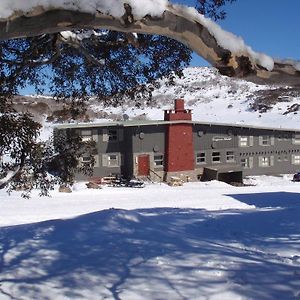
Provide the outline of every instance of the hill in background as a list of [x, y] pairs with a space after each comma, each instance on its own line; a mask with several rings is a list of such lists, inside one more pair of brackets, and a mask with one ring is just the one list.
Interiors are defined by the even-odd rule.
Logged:
[[76, 120], [71, 120], [68, 105], [56, 102], [49, 97], [41, 96], [19, 96], [15, 98], [15, 107], [20, 111], [28, 110], [41, 122], [44, 118], [50, 122], [91, 121], [113, 120], [118, 121], [132, 119], [163, 119], [163, 110], [172, 108], [174, 99], [179, 98], [185, 98], [186, 108], [193, 109], [193, 120], [209, 122], [234, 123], [257, 125], [276, 127], [300, 128], [300, 120], [298, 114], [300, 107], [300, 87], [286, 87], [259, 85], [249, 82], [220, 75], [216, 69], [207, 67], [189, 68], [184, 70], [184, 77], [175, 79], [175, 85], [169, 86], [166, 80], [159, 81], [153, 92], [153, 97], [151, 101], [144, 100], [140, 101], [138, 107], [136, 102], [124, 98], [124, 103], [116, 107], [106, 106], [92, 99], [88, 104], [86, 112], [78, 116]]

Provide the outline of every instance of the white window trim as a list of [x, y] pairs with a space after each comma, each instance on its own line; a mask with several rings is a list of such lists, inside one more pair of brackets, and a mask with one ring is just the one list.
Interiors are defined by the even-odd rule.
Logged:
[[[234, 151], [226, 151], [226, 162], [235, 162], [235, 155]], [[233, 154], [228, 154], [228, 153], [232, 153]]]
[[293, 134], [292, 141], [292, 143], [296, 145], [300, 145], [300, 135], [298, 132], [297, 134]]
[[[196, 164], [199, 165], [206, 164], [206, 153], [202, 151], [201, 152], [197, 152], [196, 155]], [[205, 161], [199, 161], [197, 160], [201, 158], [205, 159], [203, 160]], [[197, 156], [200, 155], [200, 154], [204, 154], [204, 156], [202, 157], [198, 156], [200, 157]]]
[[[155, 153], [153, 157], [154, 164], [154, 168], [162, 168], [164, 165], [164, 155], [161, 153]], [[161, 156], [161, 159], [155, 159], [156, 156]], [[161, 162], [161, 164], [156, 164], [157, 162]]]
[[[253, 167], [253, 157], [251, 156], [249, 157], [245, 157], [241, 158], [241, 166], [245, 169], [252, 169]], [[242, 165], [242, 160], [245, 160], [246, 164], [244, 165]]]
[[259, 156], [258, 159], [258, 166], [263, 168], [272, 167], [274, 164], [274, 156]]
[[83, 129], [85, 130], [81, 130], [80, 133], [81, 139], [83, 142], [87, 142], [92, 141], [98, 142], [98, 133], [97, 129]]
[[[122, 128], [121, 129], [117, 128], [113, 128], [109, 129], [108, 128], [104, 128], [103, 130], [102, 128], [102, 141], [105, 142], [119, 142], [124, 140], [124, 132]], [[115, 139], [111, 139], [112, 135], [113, 136], [117, 137]], [[112, 134], [112, 132], [115, 132], [115, 134]]]
[[[122, 163], [121, 157], [120, 153], [105, 153], [107, 154], [102, 154], [102, 166], [104, 167], [113, 168], [120, 167]], [[116, 156], [116, 164], [111, 165], [111, 156]]]
[[[221, 152], [219, 151], [213, 151], [211, 155], [211, 160], [213, 164], [216, 164], [221, 163]], [[215, 153], [219, 153], [219, 155], [215, 156], [213, 154]], [[212, 160], [215, 158], [219, 158], [219, 160]]]
[[248, 136], [242, 135], [244, 136], [239, 136], [238, 139], [238, 143], [239, 147], [246, 148], [244, 147], [249, 147], [253, 146], [253, 136]]
[[261, 135], [263, 136], [259, 136], [259, 145], [264, 147], [266, 146], [270, 146], [274, 145], [275, 140], [274, 136], [268, 135]]
[[292, 164], [296, 165], [300, 165], [300, 154], [293, 154], [292, 157]]
[[[99, 164], [99, 155], [95, 155], [93, 156], [95, 161], [94, 164], [94, 168], [101, 166]], [[80, 160], [80, 165], [82, 165], [86, 162], [89, 163], [90, 161], [91, 160], [85, 161], [84, 162], [84, 157], [87, 157], [85, 156], [81, 156], [79, 162]]]

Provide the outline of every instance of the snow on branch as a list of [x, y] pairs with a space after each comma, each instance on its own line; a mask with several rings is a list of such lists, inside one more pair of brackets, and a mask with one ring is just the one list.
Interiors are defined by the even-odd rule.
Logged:
[[[127, 33], [143, 33], [164, 35], [175, 39], [185, 44], [217, 68], [224, 75], [240, 77], [256, 82], [288, 84], [292, 85], [300, 83], [300, 63], [289, 61], [274, 62], [272, 58], [264, 54], [255, 52], [244, 43], [243, 39], [223, 30], [220, 26], [197, 12], [194, 8], [172, 4], [165, 0], [113, 0], [109, 1], [103, 0], [74, 1], [60, 0], [32, 0], [28, 1], [20, 0], [0, 0], [0, 39], [6, 39], [38, 35], [44, 33], [50, 33], [80, 29], [90, 29], [105, 29], [119, 31]], [[77, 36], [76, 39], [85, 38]]]

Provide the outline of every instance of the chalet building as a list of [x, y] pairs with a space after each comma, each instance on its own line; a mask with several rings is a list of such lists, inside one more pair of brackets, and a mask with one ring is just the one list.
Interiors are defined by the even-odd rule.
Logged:
[[[55, 130], [70, 130], [79, 133], [83, 140], [95, 140], [97, 151], [94, 173], [95, 177], [107, 176], [111, 174], [121, 174], [129, 178], [134, 177], [148, 177], [155, 181], [163, 180], [168, 181], [172, 175], [187, 181], [218, 179], [227, 182], [241, 182], [243, 176], [250, 175], [273, 174], [292, 173], [300, 170], [300, 132], [293, 129], [283, 129], [219, 123], [198, 122], [192, 121], [192, 111], [184, 108], [184, 100], [178, 98], [175, 102], [175, 109], [165, 110], [163, 121], [127, 121], [110, 123], [88, 124], [76, 124], [58, 125]], [[77, 175], [77, 180], [86, 179], [81, 175]]]

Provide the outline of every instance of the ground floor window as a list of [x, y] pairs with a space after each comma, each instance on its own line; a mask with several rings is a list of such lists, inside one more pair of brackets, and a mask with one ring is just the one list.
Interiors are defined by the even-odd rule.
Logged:
[[212, 151], [212, 161], [213, 163], [217, 163], [221, 161], [221, 157], [220, 152], [218, 152], [214, 151], [213, 153]]
[[227, 151], [226, 154], [226, 161], [229, 162], [234, 162], [235, 160], [235, 158], [234, 151]]
[[154, 157], [154, 165], [155, 167], [159, 167], [163, 166], [164, 160], [164, 156], [161, 154], [155, 154]]
[[292, 163], [295, 165], [300, 165], [300, 155], [292, 155]]
[[259, 167], [269, 167], [273, 165], [274, 163], [274, 159], [271, 155], [271, 157], [265, 156], [260, 156], [258, 162]]
[[206, 162], [206, 156], [205, 152], [198, 152], [200, 153], [196, 153], [196, 163], [199, 164], [205, 164]]
[[120, 165], [120, 155], [117, 153], [112, 153], [110, 154], [104, 154], [102, 157], [102, 165], [106, 167], [119, 167]]
[[241, 158], [241, 166], [245, 169], [249, 169], [253, 167], [253, 157], [243, 157], [245, 158]]
[[80, 162], [82, 165], [87, 164], [93, 163], [92, 162], [93, 159], [94, 167], [99, 167], [99, 156], [97, 155], [92, 155], [92, 156], [88, 154], [83, 154], [80, 159]]

